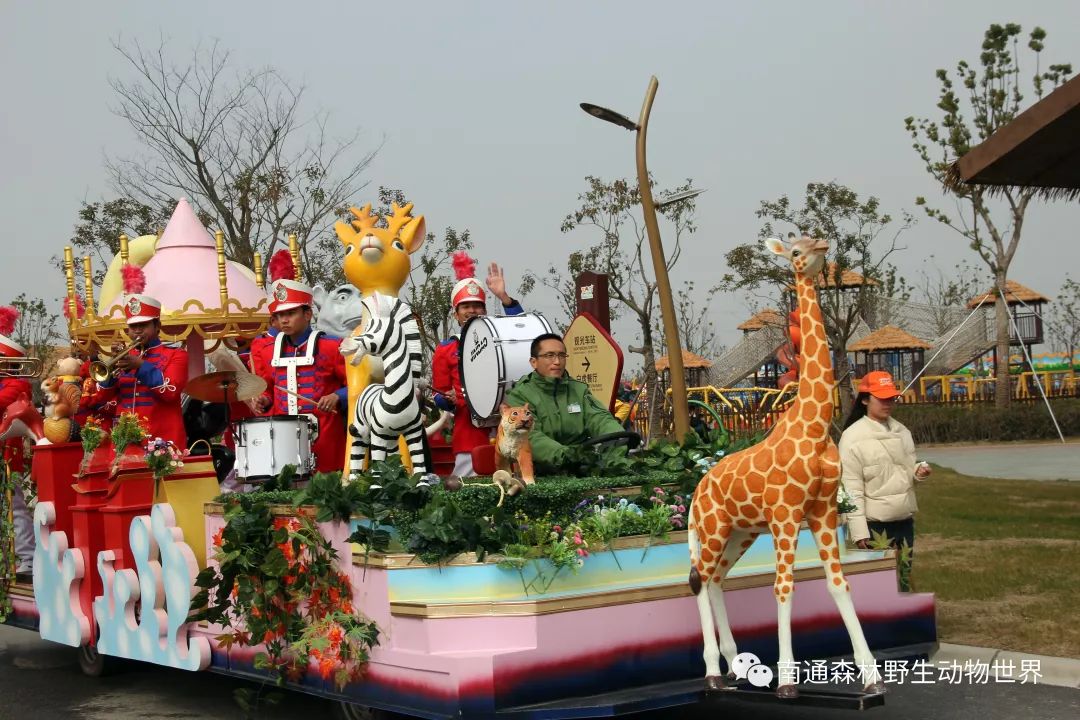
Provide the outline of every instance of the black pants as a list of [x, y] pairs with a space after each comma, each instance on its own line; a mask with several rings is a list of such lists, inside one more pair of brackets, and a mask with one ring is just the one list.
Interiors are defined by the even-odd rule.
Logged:
[[872, 538], [876, 534], [882, 533], [890, 540], [890, 545], [896, 548], [898, 553], [902, 553], [902, 549], [905, 545], [909, 549], [906, 554], [901, 554], [898, 566], [899, 587], [901, 591], [911, 591], [912, 587], [910, 578], [913, 558], [914, 538], [914, 521], [912, 517], [904, 520], [883, 522], [868, 520], [867, 524]]

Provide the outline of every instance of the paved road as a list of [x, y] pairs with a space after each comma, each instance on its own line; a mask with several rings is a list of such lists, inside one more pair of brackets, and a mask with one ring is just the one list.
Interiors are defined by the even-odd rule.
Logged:
[[919, 458], [953, 469], [963, 474], [981, 477], [1014, 479], [1055, 480], [1080, 480], [1080, 441], [1073, 439], [1065, 444], [1054, 442], [1026, 444], [1020, 443], [1010, 443], [978, 445], [921, 447], [917, 450]]
[[[231, 720], [243, 716], [231, 698], [233, 690], [250, 684], [211, 673], [189, 673], [140, 664], [128, 664], [116, 675], [95, 679], [82, 676], [76, 663], [74, 649], [40, 640], [35, 633], [0, 625], [0, 720], [55, 720], [80, 717], [89, 720], [152, 720], [160, 718], [204, 718], [208, 720]], [[1074, 720], [1080, 716], [1080, 690], [1036, 685], [943, 685], [892, 685], [885, 706], [868, 710], [865, 716], [871, 720], [911, 720], [916, 717], [931, 717], [942, 720], [986, 720], [1007, 719]], [[718, 706], [657, 712], [637, 716], [635, 720], [664, 720], [674, 718], [752, 717], [756, 720], [830, 720], [842, 716], [856, 717], [858, 713], [824, 709], [789, 707], [725, 700]], [[331, 718], [333, 705], [321, 699], [289, 693], [279, 706], [260, 708], [257, 718]]]

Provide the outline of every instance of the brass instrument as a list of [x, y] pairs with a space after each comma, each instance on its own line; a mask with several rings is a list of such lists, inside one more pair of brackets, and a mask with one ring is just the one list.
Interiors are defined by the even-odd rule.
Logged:
[[119, 360], [127, 355], [132, 349], [140, 348], [140, 356], [146, 351], [141, 348], [141, 341], [137, 340], [125, 347], [109, 360], [105, 361], [99, 360], [91, 363], [89, 370], [90, 376], [96, 383], [104, 383], [115, 378], [120, 370], [116, 365]]
[[41, 376], [43, 369], [43, 364], [40, 358], [32, 357], [0, 357], [0, 378], [31, 378]]

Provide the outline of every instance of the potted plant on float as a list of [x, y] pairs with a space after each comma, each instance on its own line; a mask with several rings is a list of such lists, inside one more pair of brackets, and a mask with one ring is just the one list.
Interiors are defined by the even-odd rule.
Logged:
[[84, 453], [78, 470], [77, 477], [81, 478], [89, 469], [96, 452], [101, 446], [107, 436], [98, 417], [89, 416], [80, 430], [81, 443]]
[[145, 455], [141, 444], [149, 434], [149, 430], [146, 419], [133, 412], [125, 412], [118, 416], [110, 435], [115, 452], [115, 456], [110, 474], [115, 475], [119, 470], [144, 466]]

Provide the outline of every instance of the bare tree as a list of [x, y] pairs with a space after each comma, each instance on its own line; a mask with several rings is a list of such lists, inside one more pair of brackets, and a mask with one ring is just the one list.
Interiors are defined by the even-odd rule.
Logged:
[[1067, 277], [1053, 304], [1050, 326], [1050, 334], [1054, 341], [1055, 350], [1063, 351], [1066, 355], [1066, 363], [1067, 369], [1073, 367], [1073, 359], [1080, 346], [1080, 284]]
[[302, 117], [303, 86], [294, 86], [273, 68], [233, 71], [230, 54], [216, 42], [195, 48], [188, 63], [174, 64], [169, 57], [164, 39], [155, 50], [146, 50], [136, 41], [130, 45], [113, 44], [127, 63], [133, 77], [110, 79], [116, 100], [113, 111], [130, 125], [145, 152], [137, 157], [106, 159], [114, 187], [126, 198], [153, 208], [173, 205], [178, 196], [186, 196], [201, 216], [224, 232], [227, 256], [250, 267], [256, 250], [267, 256], [292, 232], [300, 240], [302, 271], [307, 279], [332, 285], [342, 279], [339, 244], [333, 236], [332, 222], [345, 214], [352, 198], [364, 185], [360, 178], [376, 152], [358, 150], [359, 129], [343, 140], [331, 138], [327, 114]]
[[[634, 317], [641, 333], [645, 379], [649, 394], [654, 395], [657, 386], [655, 320], [658, 304], [657, 291], [644, 223], [639, 217], [640, 195], [637, 183], [621, 179], [610, 182], [591, 176], [586, 176], [587, 190], [579, 196], [580, 207], [566, 216], [560, 228], [565, 233], [584, 226], [599, 231], [597, 244], [570, 255], [565, 276], [552, 264], [541, 279], [529, 274], [532, 283], [539, 282], [557, 291], [567, 312], [573, 315], [573, 280], [581, 270], [589, 269], [609, 275], [609, 297]], [[693, 220], [696, 204], [692, 199], [665, 206], [660, 212], [671, 228], [665, 237], [666, 266], [670, 270], [681, 256], [681, 239], [697, 230]], [[678, 193], [692, 189], [694, 184], [688, 179], [683, 185], [656, 194]], [[656, 428], [658, 407], [650, 410], [649, 427]]]
[[[1020, 24], [993, 25], [985, 33], [979, 58], [981, 73], [963, 60], [958, 62], [955, 73], [958, 88], [945, 69], [938, 69], [936, 74], [941, 86], [937, 107], [942, 113], [940, 121], [908, 116], [904, 124], [913, 140], [913, 146], [929, 174], [941, 183], [955, 201], [955, 212], [951, 213], [927, 206], [925, 198], [916, 198], [928, 215], [961, 235], [993, 274], [996, 294], [1005, 294], [1009, 268], [1017, 250], [1028, 205], [1037, 192], [1034, 188], [987, 187], [953, 182], [950, 177], [951, 163], [1015, 118], [1022, 108], [1024, 99], [1019, 54]], [[995, 302], [996, 338], [995, 354], [1001, 367], [995, 368], [996, 383], [995, 402], [1000, 407], [1007, 406], [1012, 398], [1007, 368], [1010, 345], [1008, 308], [1004, 302]], [[1035, 27], [1026, 46], [1034, 53], [1033, 91], [1036, 99], [1065, 82], [1073, 70], [1069, 64], [1050, 65], [1046, 72], [1040, 73], [1040, 53], [1044, 48], [1045, 30]], [[993, 193], [999, 193], [1007, 207], [1001, 215], [996, 215], [1001, 205], [990, 202]]]
[[[945, 335], [955, 324], [956, 308], [963, 308], [984, 286], [980, 273], [966, 261], [959, 262], [947, 273], [934, 263], [934, 256], [930, 255], [921, 271], [918, 288], [928, 308], [932, 322], [938, 336]], [[929, 271], [925, 265], [931, 266]]]
[[[675, 299], [677, 323], [681, 347], [687, 351], [709, 359], [714, 359], [723, 353], [724, 347], [718, 343], [714, 325], [710, 318], [710, 310], [712, 301], [716, 292], [715, 288], [707, 291], [704, 303], [700, 304], [694, 292], [694, 282], [688, 282], [685, 286], [677, 291]], [[661, 347], [666, 347], [666, 339], [662, 322], [657, 317], [654, 329], [654, 336]]]

